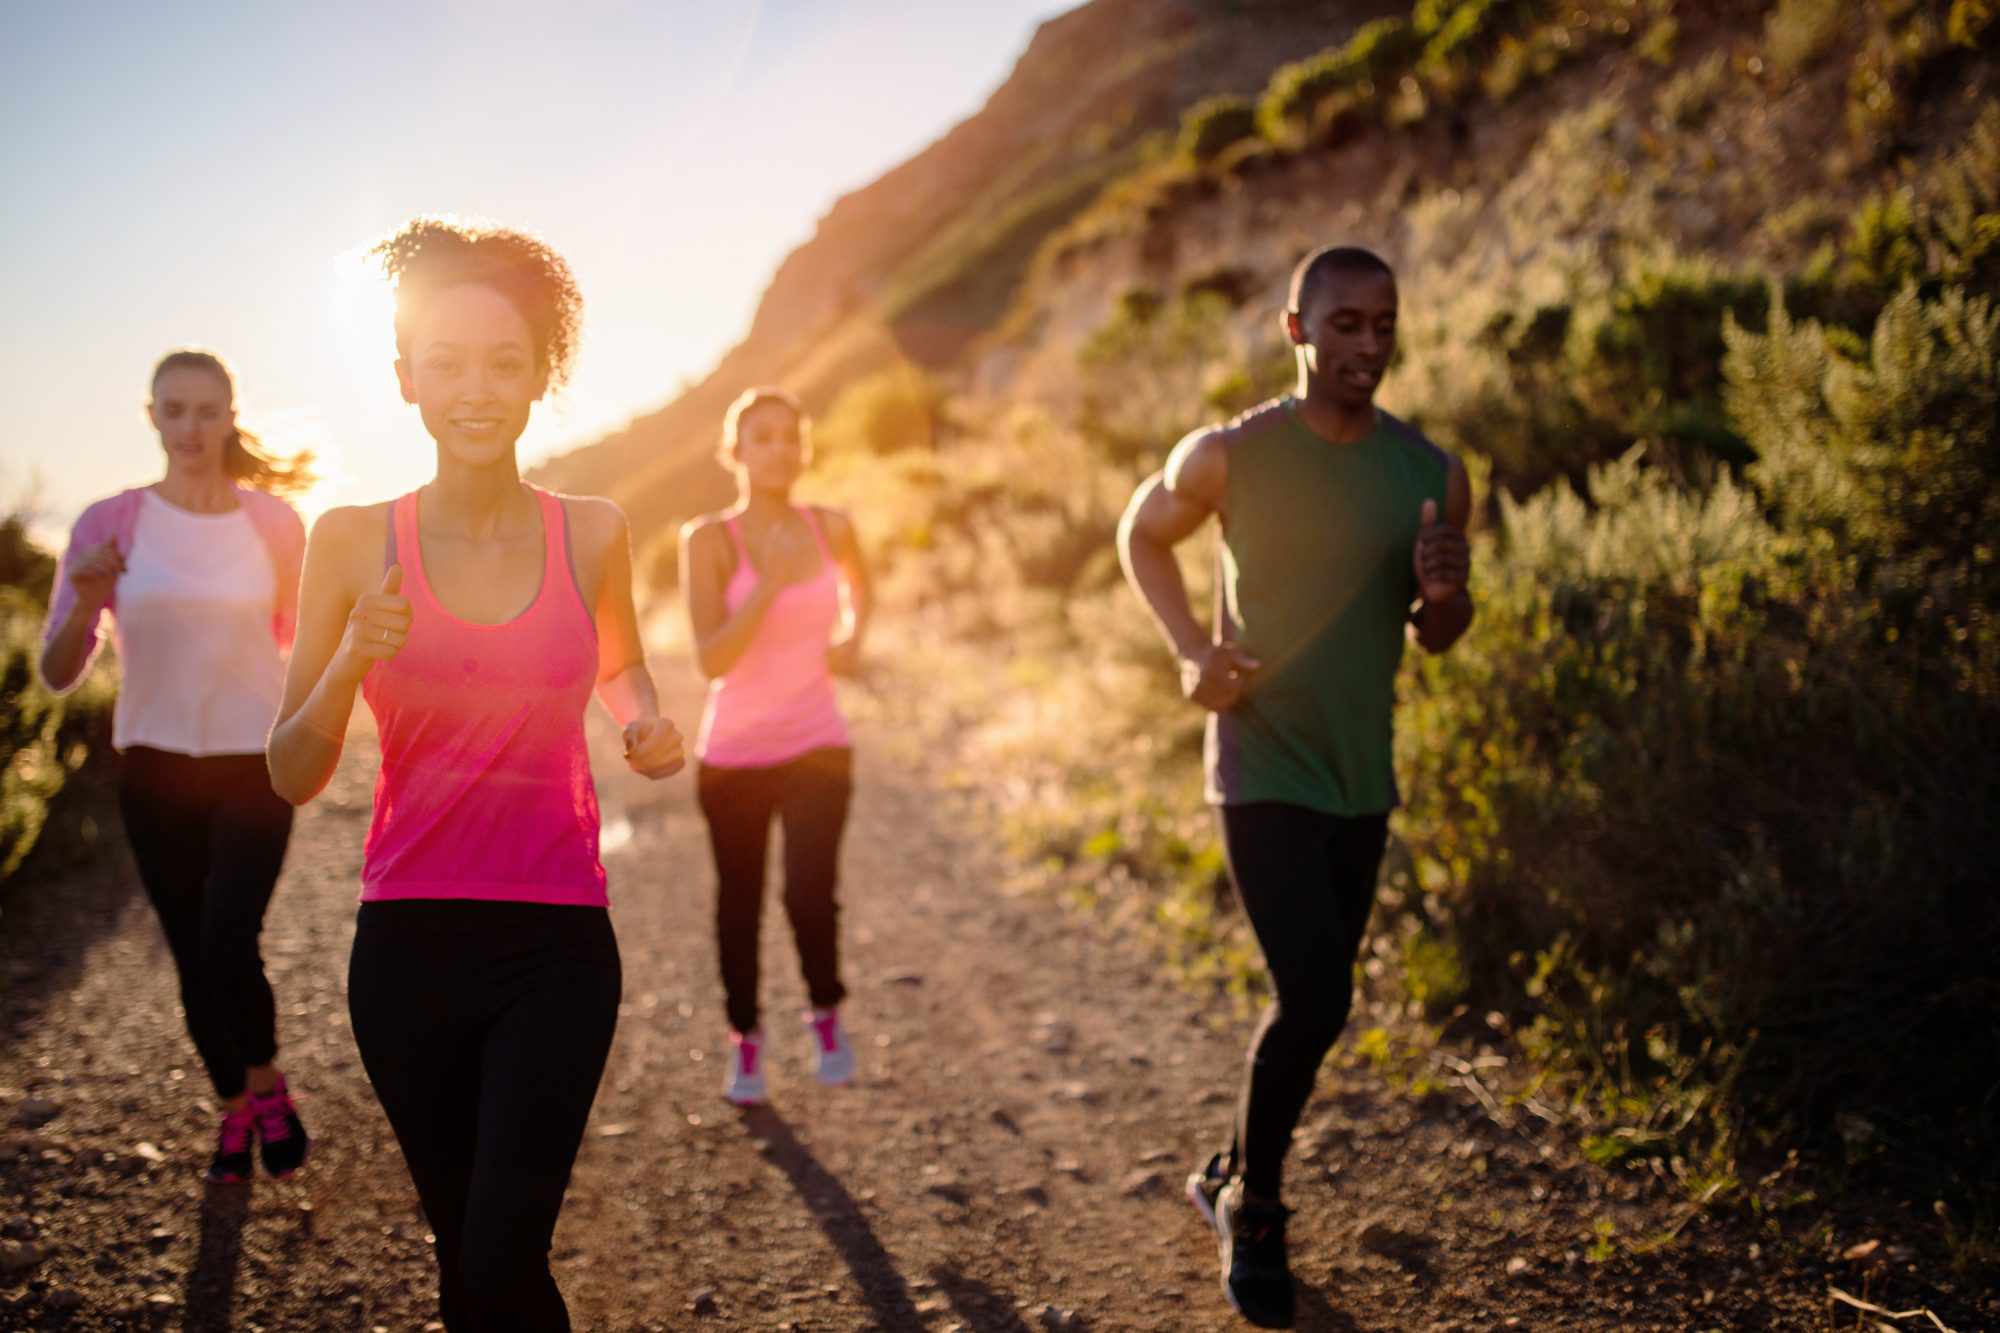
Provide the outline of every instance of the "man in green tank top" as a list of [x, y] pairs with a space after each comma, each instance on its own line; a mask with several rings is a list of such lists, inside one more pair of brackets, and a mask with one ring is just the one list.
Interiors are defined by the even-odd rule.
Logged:
[[[1284, 324], [1298, 361], [1297, 392], [1180, 440], [1162, 470], [1139, 485], [1118, 532], [1126, 578], [1149, 606], [1178, 661], [1185, 697], [1208, 711], [1205, 752], [1207, 798], [1219, 808], [1229, 868], [1277, 993], [1254, 1035], [1229, 1145], [1189, 1179], [1189, 1198], [1218, 1232], [1225, 1295], [1254, 1324], [1289, 1328], [1294, 1304], [1280, 1197], [1281, 1166], [1321, 1064], [1349, 1017], [1353, 968], [1371, 906], [1395, 790], [1391, 744], [1394, 683], [1407, 635], [1433, 653], [1450, 648], [1472, 621], [1465, 528], [1473, 502], [1464, 468], [1413, 429], [1375, 406], [1374, 394], [1395, 350], [1398, 297], [1392, 270], [1368, 250], [1331, 246], [1308, 255], [1295, 270]], [[1214, 513], [1222, 525], [1218, 622], [1211, 636], [1194, 617], [1173, 549]]]

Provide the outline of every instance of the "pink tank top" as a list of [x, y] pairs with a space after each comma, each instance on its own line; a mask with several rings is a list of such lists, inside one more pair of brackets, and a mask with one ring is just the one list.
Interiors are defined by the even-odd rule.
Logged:
[[540, 507], [546, 554], [535, 600], [512, 620], [490, 626], [461, 620], [441, 606], [426, 576], [419, 538], [418, 492], [401, 497], [392, 507], [392, 557], [404, 567], [403, 594], [412, 602], [412, 625], [405, 646], [395, 657], [376, 664], [364, 679], [363, 693], [378, 723], [382, 756], [365, 856], [361, 900], [468, 899], [606, 907], [606, 877], [599, 858], [599, 811], [587, 755], [583, 718], [598, 671], [597, 630], [573, 574], [565, 509], [558, 496], [530, 487]]
[[[703, 762], [718, 767], [766, 767], [780, 764], [815, 749], [850, 745], [849, 731], [838, 706], [826, 655], [835, 627], [841, 619], [840, 574], [812, 508], [801, 510], [821, 552], [821, 567], [813, 577], [779, 592], [734, 668], [710, 684], [695, 753]], [[733, 614], [747, 600], [759, 579], [734, 516], [725, 525], [736, 552], [736, 564], [725, 590], [725, 607]]]

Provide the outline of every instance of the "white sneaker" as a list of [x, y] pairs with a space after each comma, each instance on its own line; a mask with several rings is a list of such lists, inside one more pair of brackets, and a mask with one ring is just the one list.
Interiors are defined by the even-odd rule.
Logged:
[[836, 1009], [809, 1010], [803, 1018], [814, 1039], [816, 1056], [815, 1077], [825, 1085], [845, 1085], [853, 1079], [856, 1066], [855, 1053], [840, 1021], [837, 1010]]
[[755, 1106], [764, 1104], [768, 1098], [761, 1054], [762, 1033], [760, 1029], [749, 1034], [730, 1033], [729, 1070], [724, 1089], [725, 1099], [738, 1106]]

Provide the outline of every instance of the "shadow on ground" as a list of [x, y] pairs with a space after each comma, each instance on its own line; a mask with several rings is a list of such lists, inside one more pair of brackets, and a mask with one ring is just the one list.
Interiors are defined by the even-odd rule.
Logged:
[[242, 1231], [250, 1209], [252, 1190], [248, 1183], [226, 1184], [208, 1183], [204, 1190], [197, 1261], [187, 1277], [184, 1293], [184, 1329], [192, 1333], [224, 1333], [232, 1327], [231, 1313], [242, 1256]]
[[889, 1328], [917, 1327], [922, 1323], [904, 1279], [851, 1194], [793, 1133], [788, 1123], [773, 1109], [767, 1106], [748, 1109], [741, 1118], [745, 1131], [759, 1143], [762, 1154], [785, 1174], [803, 1203], [849, 1267], [879, 1327]]
[[125, 847], [116, 807], [114, 759], [72, 779], [54, 806], [35, 849], [20, 868], [0, 886], [0, 1032], [37, 1025], [52, 998], [68, 992], [79, 977], [91, 945], [114, 930], [128, 904], [139, 892], [138, 880]]

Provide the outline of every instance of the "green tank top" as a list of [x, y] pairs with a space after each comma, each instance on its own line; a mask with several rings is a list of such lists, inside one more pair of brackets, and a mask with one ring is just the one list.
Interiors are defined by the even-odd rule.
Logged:
[[1239, 421], [1227, 458], [1226, 516], [1220, 555], [1221, 628], [1263, 663], [1246, 697], [1234, 710], [1209, 715], [1205, 749], [1208, 801], [1221, 804], [1285, 802], [1347, 817], [1384, 813], [1398, 804], [1392, 761], [1392, 711], [1409, 610], [1418, 593], [1411, 559], [1424, 499], [1445, 505], [1447, 458], [1411, 427], [1380, 413], [1374, 431], [1356, 443], [1332, 444], [1303, 424], [1290, 397], [1255, 410]]

